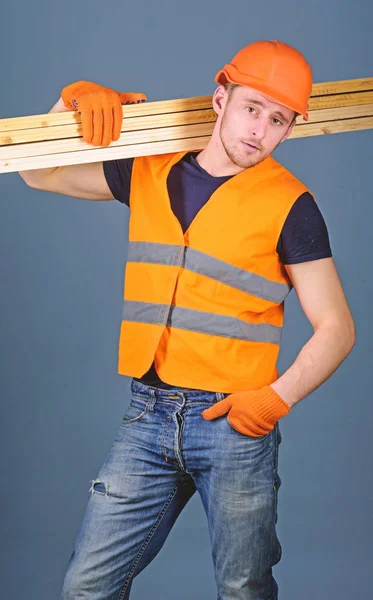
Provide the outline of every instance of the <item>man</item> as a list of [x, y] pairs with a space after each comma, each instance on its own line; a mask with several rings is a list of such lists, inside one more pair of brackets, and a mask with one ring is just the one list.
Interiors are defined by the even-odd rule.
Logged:
[[[355, 336], [353, 320], [333, 263], [325, 222], [308, 188], [271, 157], [273, 150], [290, 135], [298, 114], [306, 118], [312, 83], [311, 67], [297, 50], [278, 41], [262, 41], [243, 48], [216, 76], [218, 86], [212, 97], [217, 118], [212, 137], [204, 150], [20, 173], [31, 187], [94, 200], [118, 199], [130, 206], [129, 244], [119, 354], [119, 373], [132, 376], [132, 398], [112, 447], [96, 479], [92, 481], [90, 498], [65, 578], [62, 598], [67, 599], [113, 600], [129, 598], [133, 578], [157, 555], [180, 511], [195, 492], [199, 492], [208, 520], [219, 600], [277, 600], [279, 591], [271, 569], [281, 559], [281, 547], [276, 535], [278, 476], [279, 419], [287, 415], [293, 406], [322, 384], [337, 368], [353, 347]], [[81, 112], [84, 138], [95, 145], [107, 145], [120, 134], [121, 103], [144, 100], [144, 96], [129, 97], [85, 81], [65, 87], [53, 111], [75, 108]], [[283, 321], [283, 301], [293, 286], [315, 332], [287, 371], [279, 378], [276, 367]]]

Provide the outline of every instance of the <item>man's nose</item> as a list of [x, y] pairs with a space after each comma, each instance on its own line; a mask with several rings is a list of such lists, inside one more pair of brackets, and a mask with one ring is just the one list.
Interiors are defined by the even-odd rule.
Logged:
[[252, 134], [256, 139], [260, 140], [264, 139], [264, 138], [266, 134], [268, 123], [266, 118], [264, 118], [258, 117], [254, 122], [252, 128]]

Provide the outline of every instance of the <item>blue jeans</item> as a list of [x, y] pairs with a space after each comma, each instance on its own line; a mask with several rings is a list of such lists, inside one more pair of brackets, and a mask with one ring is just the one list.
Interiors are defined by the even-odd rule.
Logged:
[[193, 494], [198, 490], [207, 517], [218, 596], [218, 600], [278, 600], [278, 587], [272, 573], [272, 566], [280, 561], [282, 549], [275, 532], [277, 517], [277, 495], [281, 482], [278, 472], [278, 449], [281, 438], [278, 423], [270, 433], [258, 438], [244, 435], [232, 428], [225, 416], [207, 422], [202, 416], [202, 411], [229, 394], [184, 389], [164, 390], [144, 385], [133, 380], [131, 385], [132, 397], [109, 453], [90, 489], [91, 494], [65, 577], [62, 594], [63, 600], [128, 600], [133, 579], [149, 564], [161, 549], [177, 517]]

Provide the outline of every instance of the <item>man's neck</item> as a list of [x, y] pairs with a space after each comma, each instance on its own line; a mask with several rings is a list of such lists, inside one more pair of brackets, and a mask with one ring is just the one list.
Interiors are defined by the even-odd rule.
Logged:
[[239, 167], [230, 160], [220, 140], [215, 138], [213, 135], [204, 149], [196, 156], [196, 160], [200, 166], [212, 176], [216, 177], [231, 176], [236, 175], [245, 169]]

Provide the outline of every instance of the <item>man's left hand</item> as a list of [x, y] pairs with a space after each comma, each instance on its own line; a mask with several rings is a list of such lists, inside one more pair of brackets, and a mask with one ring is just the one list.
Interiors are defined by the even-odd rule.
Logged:
[[228, 413], [227, 419], [231, 426], [238, 431], [243, 434], [254, 437], [260, 437], [267, 434], [273, 429], [276, 422], [281, 418], [290, 412], [290, 406], [274, 390], [271, 386], [266, 386], [258, 390], [238, 392], [233, 393], [202, 412], [202, 416], [207, 420], [211, 420]]

